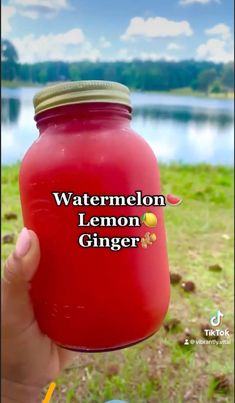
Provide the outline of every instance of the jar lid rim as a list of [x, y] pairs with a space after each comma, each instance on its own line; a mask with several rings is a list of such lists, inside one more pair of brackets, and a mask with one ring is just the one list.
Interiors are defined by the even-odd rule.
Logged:
[[119, 103], [131, 107], [130, 94], [129, 88], [118, 82], [99, 80], [82, 80], [80, 81], [70, 81], [47, 86], [36, 94], [33, 99], [33, 102], [36, 114], [49, 109], [60, 106], [79, 103], [100, 102]]

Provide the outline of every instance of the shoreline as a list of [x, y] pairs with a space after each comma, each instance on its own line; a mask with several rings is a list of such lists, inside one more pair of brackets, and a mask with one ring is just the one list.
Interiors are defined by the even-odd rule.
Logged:
[[[148, 94], [157, 94], [179, 96], [188, 96], [209, 99], [234, 100], [234, 92], [222, 93], [211, 93], [207, 94], [202, 92], [192, 90], [189, 86], [184, 88], [172, 89], [173, 90], [166, 91], [150, 90], [150, 91], [134, 89], [129, 89], [133, 92]], [[57, 84], [55, 82], [51, 83], [42, 84], [29, 82], [24, 82], [20, 81], [20, 82], [7, 81], [1, 80], [1, 88], [4, 89], [30, 88], [40, 88], [44, 86]]]

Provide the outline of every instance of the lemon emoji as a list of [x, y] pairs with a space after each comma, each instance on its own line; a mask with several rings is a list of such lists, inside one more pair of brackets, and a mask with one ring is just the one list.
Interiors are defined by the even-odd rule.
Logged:
[[141, 218], [142, 224], [143, 222], [146, 226], [151, 227], [155, 227], [157, 224], [157, 218], [155, 214], [151, 212], [148, 212], [148, 211], [142, 215]]

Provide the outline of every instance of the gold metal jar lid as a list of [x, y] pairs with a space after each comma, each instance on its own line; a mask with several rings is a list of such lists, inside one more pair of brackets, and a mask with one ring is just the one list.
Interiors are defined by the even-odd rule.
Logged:
[[127, 87], [117, 82], [97, 80], [91, 80], [87, 81], [77, 81], [60, 83], [47, 87], [35, 95], [33, 101], [36, 115], [41, 112], [55, 107], [72, 104], [94, 102], [100, 102], [119, 103], [131, 107], [130, 92]]

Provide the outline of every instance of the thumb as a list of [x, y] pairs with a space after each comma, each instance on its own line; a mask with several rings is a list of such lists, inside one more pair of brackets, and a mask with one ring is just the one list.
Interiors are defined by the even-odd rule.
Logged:
[[9, 256], [5, 264], [4, 271], [4, 277], [2, 281], [2, 324], [5, 331], [13, 331], [17, 333], [22, 331], [32, 323], [34, 319], [34, 313], [29, 294], [30, 282], [34, 275], [38, 266], [40, 258], [40, 252], [39, 241], [36, 234], [33, 231], [23, 228], [18, 238], [14, 252]]

